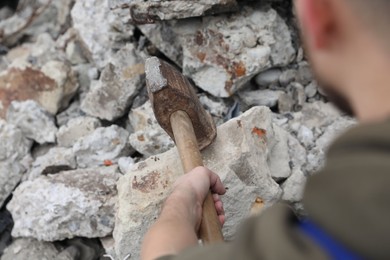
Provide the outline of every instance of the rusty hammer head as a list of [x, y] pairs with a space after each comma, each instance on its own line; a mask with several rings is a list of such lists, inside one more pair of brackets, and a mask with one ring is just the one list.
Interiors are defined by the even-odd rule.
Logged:
[[149, 97], [157, 120], [161, 126], [168, 134], [174, 140], [172, 129], [170, 122], [170, 116], [175, 112], [180, 110], [186, 112], [191, 120], [200, 150], [206, 147], [216, 138], [216, 127], [211, 117], [202, 106], [190, 82], [179, 71], [169, 64], [155, 57], [152, 57], [147, 59], [145, 65], [146, 81]]

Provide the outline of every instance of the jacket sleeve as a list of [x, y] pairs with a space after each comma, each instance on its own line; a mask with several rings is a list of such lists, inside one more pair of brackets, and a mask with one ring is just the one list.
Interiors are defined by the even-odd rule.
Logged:
[[292, 211], [289, 207], [283, 204], [277, 204], [266, 210], [261, 216], [259, 216], [249, 219], [243, 226], [237, 237], [234, 241], [215, 245], [191, 248], [176, 256], [167, 256], [159, 258], [159, 260], [227, 260], [283, 259], [327, 259], [326, 255], [313, 243], [306, 238], [296, 227], [297, 220]]

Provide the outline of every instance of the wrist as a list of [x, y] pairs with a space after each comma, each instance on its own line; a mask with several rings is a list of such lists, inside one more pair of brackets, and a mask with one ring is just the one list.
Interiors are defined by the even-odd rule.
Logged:
[[160, 219], [168, 220], [178, 222], [184, 222], [190, 225], [196, 232], [198, 228], [200, 223], [200, 221], [202, 208], [202, 204], [198, 202], [195, 195], [189, 191], [185, 192], [177, 189], [175, 189], [172, 193], [166, 200], [163, 207], [160, 217]]

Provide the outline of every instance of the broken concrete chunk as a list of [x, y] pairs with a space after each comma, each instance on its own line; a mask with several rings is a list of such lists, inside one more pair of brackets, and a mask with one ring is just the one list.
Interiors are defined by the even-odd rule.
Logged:
[[29, 153], [32, 143], [31, 141], [25, 138], [21, 130], [15, 126], [11, 124], [9, 124], [5, 121], [0, 119], [0, 161], [6, 161], [4, 160], [15, 161], [20, 160]]
[[47, 143], [55, 143], [56, 139], [56, 134], [58, 130], [54, 122], [54, 118], [38, 105], [35, 101], [29, 100], [23, 102], [13, 101], [8, 109], [7, 116], [7, 121], [12, 124], [13, 124], [20, 128], [25, 137], [32, 139], [40, 144]]
[[[140, 24], [151, 23], [162, 20], [180, 19], [205, 15], [208, 15], [238, 10], [238, 6], [236, 0], [211, 0], [189, 1], [178, 0], [168, 1], [170, 0], [146, 1], [134, 0], [130, 1], [129, 10], [133, 21]], [[113, 2], [118, 6], [124, 0], [118, 0]]]
[[78, 86], [76, 75], [69, 66], [64, 63], [57, 61], [50, 61], [43, 66], [41, 70], [30, 67], [19, 68], [15, 67], [11, 67], [6, 71], [0, 74], [0, 101], [3, 105], [0, 109], [0, 117], [4, 118], [9, 105], [13, 101], [35, 100], [37, 102], [45, 109], [53, 115], [57, 113], [60, 108], [65, 108], [77, 90]]
[[100, 68], [106, 67], [112, 55], [119, 49], [125, 45], [133, 34], [133, 26], [123, 22], [117, 18], [110, 8], [110, 0], [84, 0], [82, 1], [76, 1], [72, 9], [71, 14], [74, 28], [78, 31], [79, 38], [82, 42], [82, 46], [89, 54], [91, 60]]
[[116, 181], [120, 175], [116, 166], [109, 167], [95, 168], [61, 172], [57, 174], [45, 176], [41, 176], [33, 180], [29, 180], [22, 183], [14, 192], [13, 198], [7, 206], [13, 217], [15, 224], [11, 234], [15, 237], [33, 237], [39, 240], [48, 241], [53, 241], [71, 238], [78, 236], [87, 237], [103, 237], [111, 234], [114, 226], [115, 204], [117, 192], [116, 189]]
[[165, 131], [161, 128], [156, 119], [149, 100], [145, 104], [140, 107], [131, 110], [129, 114], [129, 121], [134, 133], [130, 134], [129, 141], [132, 147], [140, 153], [148, 157], [153, 155], [162, 153], [172, 148], [174, 144], [172, 140]]
[[129, 136], [128, 132], [124, 129], [115, 125], [108, 127], [101, 127], [96, 129], [91, 133], [77, 140], [73, 147], [73, 151], [76, 157], [78, 167], [84, 168], [89, 167], [95, 167], [105, 165], [110, 165], [117, 162], [120, 157], [127, 156], [130, 151], [130, 147], [127, 141]]
[[93, 81], [91, 88], [82, 102], [81, 107], [84, 112], [92, 116], [107, 120], [112, 121], [124, 115], [131, 104], [133, 99], [143, 85], [144, 87], [144, 65], [140, 58], [136, 55], [134, 46], [132, 44], [128, 44], [119, 51], [111, 61], [103, 70], [99, 81]]
[[89, 117], [75, 117], [77, 118], [70, 119], [67, 124], [62, 126], [57, 133], [57, 141], [60, 146], [67, 147], [72, 147], [75, 142], [80, 138], [85, 136], [91, 133], [96, 129], [101, 126], [101, 122], [97, 118]]
[[118, 159], [118, 163], [119, 169], [122, 174], [125, 174], [131, 170], [134, 164], [134, 159], [130, 157], [122, 157]]
[[44, 32], [50, 33], [52, 37], [56, 38], [70, 25], [69, 21], [70, 15], [69, 16], [70, 9], [74, 2], [74, 0], [53, 1], [47, 0], [36, 1], [32, 2], [28, 0], [19, 0], [16, 12], [11, 16], [9, 18], [0, 20], [0, 30], [2, 33], [0, 36], [0, 42], [7, 46], [13, 46], [23, 37], [28, 37], [34, 39], [40, 34]]
[[1, 258], [3, 260], [24, 260], [29, 259], [33, 260], [37, 259], [44, 260], [50, 260], [57, 259], [56, 256], [60, 253], [53, 243], [39, 241], [35, 239], [31, 238], [19, 238], [14, 240], [12, 244], [5, 250]]
[[72, 170], [76, 168], [76, 159], [73, 153], [72, 149], [70, 149], [59, 147], [55, 147], [50, 149], [47, 153], [37, 158], [33, 163], [28, 178], [31, 180], [36, 178], [42, 175], [53, 174], [57, 173], [61, 171]]
[[295, 55], [295, 51], [292, 46], [290, 33], [285, 23], [275, 10], [263, 7], [259, 4], [256, 8], [244, 7], [242, 11], [237, 14], [203, 18], [202, 23], [198, 28], [194, 27], [192, 32], [184, 34], [183, 45], [183, 70], [184, 74], [192, 78], [197, 86], [216, 96], [225, 97], [230, 96], [239, 89], [254, 76], [260, 72], [265, 70], [272, 66], [281, 66], [286, 65], [292, 61]]
[[291, 175], [281, 186], [282, 190], [283, 188], [283, 193], [282, 200], [286, 201], [290, 203], [300, 202], [302, 199], [305, 185], [306, 181], [306, 177], [301, 170], [299, 170], [295, 169]]
[[[275, 144], [269, 143], [273, 140], [283, 142], [271, 121], [271, 113], [269, 109], [262, 107], [255, 107], [238, 118], [229, 121], [218, 128], [218, 134], [216, 140], [207, 148], [203, 152], [204, 162], [209, 168], [219, 174], [228, 191], [223, 198], [227, 219], [224, 229], [225, 238], [230, 239], [234, 236], [238, 223], [248, 216], [253, 203], [260, 197], [269, 206], [281, 196], [281, 190], [271, 176], [269, 161], [274, 159], [270, 155], [270, 150], [274, 149]], [[151, 157], [134, 165], [133, 169], [121, 178], [118, 183], [119, 206], [114, 233], [117, 256], [122, 259], [129, 254], [138, 259], [142, 237], [158, 215], [160, 206], [169, 193], [174, 182], [183, 172], [179, 157], [175, 148], [163, 154]], [[288, 153], [288, 149], [280, 152]]]
[[1, 208], [8, 197], [9, 197], [14, 189], [21, 180], [23, 174], [25, 170], [20, 163], [16, 162], [6, 161], [0, 161], [0, 206]]

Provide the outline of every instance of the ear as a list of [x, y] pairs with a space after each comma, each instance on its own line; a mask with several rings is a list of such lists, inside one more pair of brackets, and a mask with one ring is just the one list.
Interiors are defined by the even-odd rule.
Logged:
[[329, 47], [331, 43], [335, 33], [336, 26], [336, 20], [334, 9], [335, 8], [332, 0], [296, 0], [296, 6], [300, 21], [300, 23], [306, 38], [307, 38], [311, 46], [317, 49], [323, 49]]

